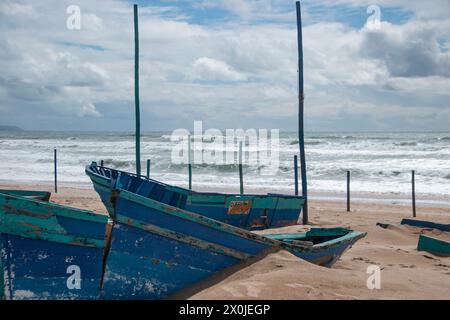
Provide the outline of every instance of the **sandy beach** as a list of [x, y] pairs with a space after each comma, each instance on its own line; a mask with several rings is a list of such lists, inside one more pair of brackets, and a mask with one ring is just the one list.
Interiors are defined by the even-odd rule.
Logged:
[[[366, 201], [353, 203], [351, 212], [346, 212], [346, 206], [344, 201], [310, 200], [310, 226], [301, 225], [263, 231], [259, 233], [271, 233], [297, 231], [313, 226], [328, 227], [341, 226], [367, 232], [367, 236], [356, 243], [331, 269], [317, 266], [301, 260], [287, 252], [283, 251], [270, 254], [261, 260], [233, 274], [229, 277], [193, 295], [189, 299], [417, 299], [450, 299], [450, 258], [436, 256], [426, 252], [418, 252], [416, 248], [419, 234], [423, 232], [450, 241], [448, 233], [421, 229], [400, 225], [401, 218], [411, 218], [411, 206], [403, 204], [378, 204]], [[106, 214], [106, 210], [95, 191], [91, 188], [59, 187], [57, 194], [52, 194], [51, 201], [70, 206], [87, 209]], [[416, 218], [450, 224], [450, 208], [444, 207], [418, 205]], [[366, 283], [369, 276], [366, 269], [371, 265], [378, 265], [381, 270], [381, 289], [368, 289]], [[52, 185], [22, 185], [0, 183], [0, 189], [27, 189], [52, 191]], [[386, 229], [377, 226], [377, 221], [390, 224]]]

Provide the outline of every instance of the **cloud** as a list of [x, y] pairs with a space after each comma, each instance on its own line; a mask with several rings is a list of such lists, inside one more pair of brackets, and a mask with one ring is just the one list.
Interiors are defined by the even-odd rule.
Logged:
[[99, 111], [98, 111], [93, 103], [88, 103], [83, 105], [80, 111], [80, 116], [89, 116], [100, 117], [101, 115]]
[[379, 30], [374, 30], [364, 29], [362, 33], [361, 51], [362, 55], [372, 59], [382, 61], [386, 66], [389, 72], [392, 77], [420, 77], [437, 76], [450, 77], [450, 54], [441, 51], [437, 37], [437, 31], [432, 25], [414, 21], [398, 27], [387, 22], [383, 22]]
[[[295, 130], [297, 109], [297, 52], [294, 2], [281, 0], [205, 1], [195, 3], [172, 1], [162, 4], [140, 5], [140, 79], [143, 130], [168, 130], [180, 126], [190, 126], [193, 120], [207, 120], [209, 125], [220, 127], [276, 127], [286, 130]], [[382, 17], [386, 7], [413, 14], [405, 21], [382, 22], [380, 30], [375, 31], [344, 21], [347, 13], [353, 18], [356, 11], [367, 17], [365, 9], [371, 1], [337, 0], [303, 2], [305, 22], [303, 33], [304, 44], [305, 106], [307, 128], [311, 130], [345, 130], [358, 123], [357, 129], [405, 129], [426, 116], [425, 124], [434, 129], [449, 128], [448, 116], [450, 19], [436, 9], [425, 10], [425, 1], [381, 0]], [[14, 1], [3, 0], [0, 6], [0, 70], [0, 118], [13, 115], [20, 125], [31, 114], [40, 120], [25, 122], [32, 129], [57, 125], [64, 129], [132, 128], [134, 95], [132, 5], [128, 2], [116, 0], [97, 2], [78, 0], [82, 15], [81, 30], [67, 30], [66, 25], [66, 7], [74, 3], [68, 0]]]
[[238, 72], [229, 66], [226, 62], [206, 57], [201, 57], [196, 60], [193, 64], [195, 77], [202, 80], [225, 81], [243, 81], [247, 80], [246, 75]]

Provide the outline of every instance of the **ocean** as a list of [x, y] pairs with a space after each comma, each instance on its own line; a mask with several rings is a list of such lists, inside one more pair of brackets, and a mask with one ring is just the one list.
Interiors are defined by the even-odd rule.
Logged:
[[[353, 191], [372, 193], [410, 194], [411, 190], [411, 170], [416, 170], [416, 193], [440, 196], [450, 196], [450, 132], [404, 132], [400, 133], [386, 132], [358, 133], [359, 132], [333, 133], [306, 133], [306, 163], [309, 189], [313, 192], [346, 192], [346, 171], [351, 170], [351, 187]], [[134, 171], [134, 137], [133, 133], [113, 132], [62, 132], [25, 131], [21, 132], [0, 132], [0, 180], [6, 182], [49, 183], [53, 181], [53, 149], [58, 148], [58, 181], [64, 185], [90, 186], [90, 182], [84, 171], [84, 167], [92, 161], [104, 160], [104, 165], [127, 171]], [[261, 174], [260, 165], [244, 165], [244, 182], [246, 188], [271, 192], [294, 192], [293, 156], [298, 153], [298, 142], [296, 133], [282, 132], [279, 136], [279, 169], [271, 175]], [[187, 165], [171, 163], [171, 154], [176, 142], [171, 142], [171, 132], [144, 132], [141, 139], [141, 153], [143, 173], [145, 175], [146, 159], [151, 159], [151, 177], [168, 183], [187, 187], [188, 179]], [[193, 188], [239, 191], [238, 165], [234, 164], [215, 165], [211, 164], [195, 164], [193, 168]]]

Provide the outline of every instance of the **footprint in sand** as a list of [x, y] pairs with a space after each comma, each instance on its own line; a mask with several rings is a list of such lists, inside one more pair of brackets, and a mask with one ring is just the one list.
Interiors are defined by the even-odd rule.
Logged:
[[238, 286], [240, 287], [244, 287], [247, 294], [243, 294], [241, 291], [234, 287], [226, 285], [222, 289], [228, 292], [234, 297], [241, 298], [246, 296], [254, 298], [257, 298], [261, 292], [262, 291], [261, 287], [265, 287], [266, 285], [265, 283], [257, 281], [242, 281]]
[[369, 264], [376, 264], [375, 262], [367, 258], [361, 257], [356, 257], [351, 259], [353, 260], [351, 261], [362, 261]]
[[450, 268], [450, 266], [442, 263], [437, 263], [439, 264], [436, 264], [433, 266], [445, 268]]
[[310, 285], [306, 285], [298, 283], [289, 283], [284, 285], [287, 286], [287, 287], [295, 289], [302, 288], [306, 289], [308, 295], [309, 294], [312, 292], [316, 291], [316, 288]]

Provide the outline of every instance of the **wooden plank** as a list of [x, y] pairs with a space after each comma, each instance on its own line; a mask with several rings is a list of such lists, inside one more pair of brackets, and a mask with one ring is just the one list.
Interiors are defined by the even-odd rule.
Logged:
[[126, 224], [158, 235], [164, 237], [185, 243], [200, 248], [204, 250], [208, 250], [216, 253], [225, 255], [230, 256], [237, 259], [244, 260], [250, 258], [250, 255], [217, 244], [199, 239], [183, 234], [159, 227], [145, 223], [136, 219], [131, 219], [128, 217], [117, 214], [116, 221], [120, 223]]
[[167, 205], [151, 199], [140, 196], [125, 190], [121, 189], [117, 191], [120, 193], [120, 197], [140, 204], [166, 213], [172, 215], [195, 222], [208, 227], [249, 239], [273, 245], [276, 245], [276, 242], [259, 235], [224, 223], [198, 214]]
[[24, 190], [22, 190], [0, 189], [0, 194], [16, 195], [17, 196], [32, 198], [43, 201], [48, 202], [52, 193], [45, 191]]

